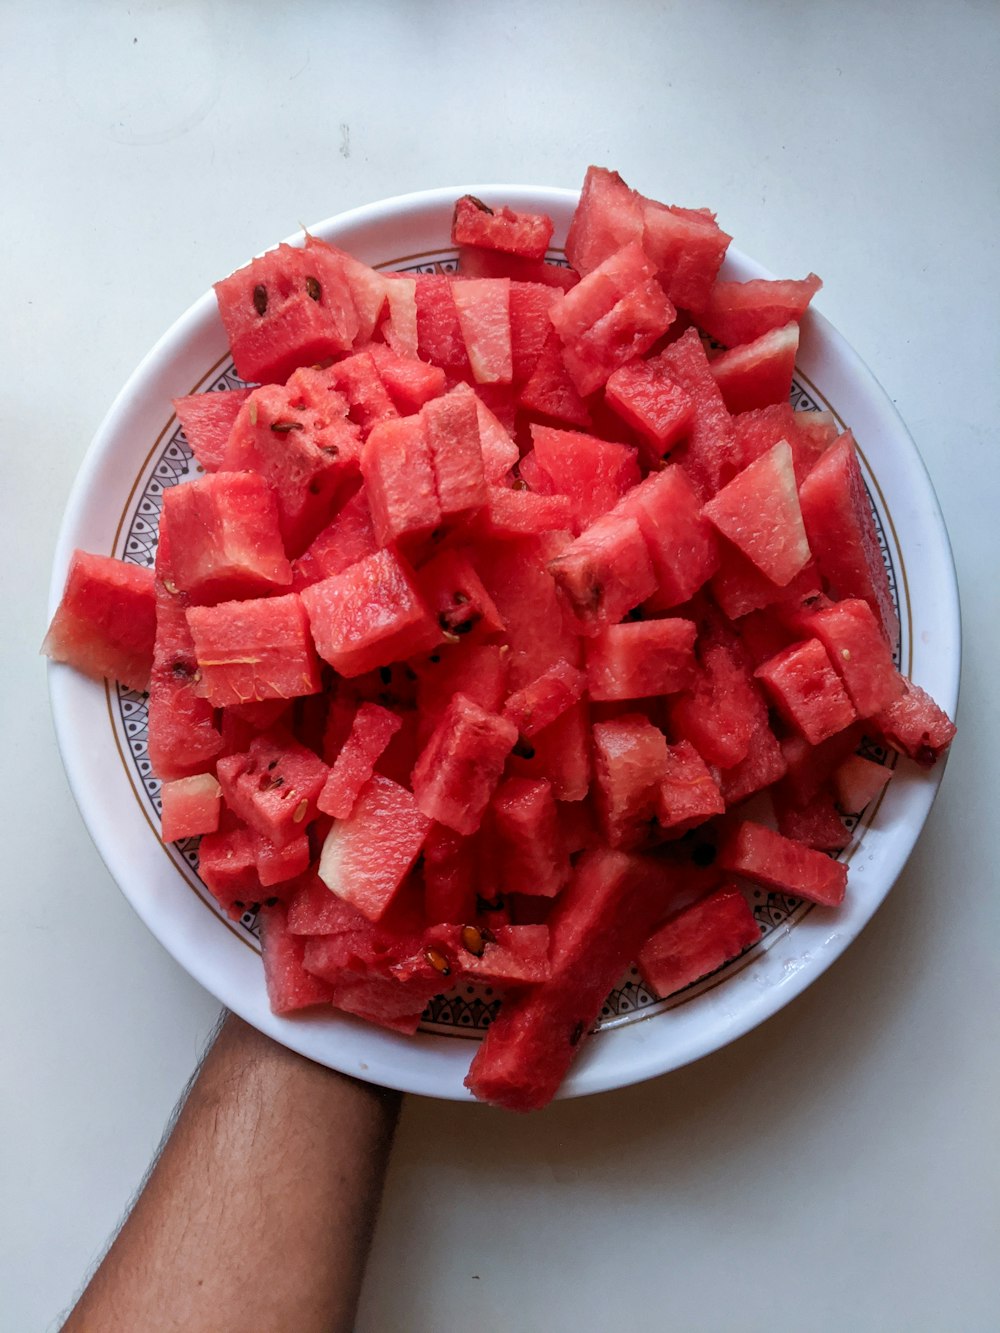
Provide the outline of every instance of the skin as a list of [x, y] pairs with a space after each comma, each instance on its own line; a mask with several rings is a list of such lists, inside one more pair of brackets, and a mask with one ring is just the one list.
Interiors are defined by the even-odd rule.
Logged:
[[400, 1102], [400, 1095], [360, 1083], [309, 1062], [230, 1015], [225, 1019], [133, 1209], [63, 1328], [65, 1333], [134, 1333], [139, 1329], [193, 1333], [349, 1333], [352, 1327]]

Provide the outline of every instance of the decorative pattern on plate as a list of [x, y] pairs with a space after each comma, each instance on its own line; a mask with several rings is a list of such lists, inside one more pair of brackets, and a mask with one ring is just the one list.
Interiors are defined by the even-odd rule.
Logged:
[[[710, 989], [761, 950], [767, 949], [778, 933], [789, 930], [811, 910], [812, 905], [784, 894], [769, 894], [756, 889], [751, 905], [762, 932], [760, 941], [739, 958], [672, 997], [663, 999], [650, 990], [634, 966], [608, 996], [597, 1024], [597, 1029], [613, 1027], [675, 1007]], [[149, 459], [145, 481], [125, 522], [122, 557], [129, 562], [149, 567], [154, 563], [164, 491], [201, 472], [178, 422], [155, 458]], [[134, 789], [141, 791], [153, 829], [158, 826], [161, 808], [159, 779], [154, 776], [148, 756], [147, 697], [117, 686], [113, 695], [116, 705], [112, 721], [132, 768]], [[462, 986], [432, 999], [423, 1016], [422, 1029], [440, 1034], [471, 1037], [485, 1031], [500, 1006], [490, 987]], [[222, 916], [217, 904], [197, 876], [198, 839], [189, 839], [168, 849], [178, 869], [216, 915]], [[882, 517], [869, 489], [877, 535], [895, 607], [901, 611], [895, 566]], [[817, 393], [795, 379], [789, 401], [796, 410], [830, 410]], [[454, 255], [443, 254], [396, 270], [413, 273], [438, 273], [455, 271]], [[245, 387], [229, 362], [201, 390], [211, 392]], [[259, 949], [257, 914], [247, 911], [238, 921], [246, 942]], [[894, 766], [895, 756], [865, 739], [858, 752], [880, 764]], [[859, 826], [863, 839], [865, 810], [843, 819], [851, 835]], [[901, 642], [895, 657], [899, 663], [904, 646]]]

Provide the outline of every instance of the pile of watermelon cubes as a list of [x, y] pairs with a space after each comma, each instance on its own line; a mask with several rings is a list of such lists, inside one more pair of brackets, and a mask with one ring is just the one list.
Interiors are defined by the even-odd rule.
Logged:
[[383, 274], [307, 234], [301, 248], [278, 246], [215, 287], [238, 375], [259, 387], [191, 396], [174, 405], [204, 475], [165, 491], [155, 571], [78, 551], [45, 646], [51, 656], [149, 694], [149, 755], [162, 784], [163, 840], [200, 838], [200, 877], [228, 915], [258, 914], [269, 997], [278, 1014], [324, 1004], [403, 1033], [414, 1033], [431, 998], [460, 984], [485, 986], [503, 999], [466, 1079], [477, 1098], [522, 1111], [547, 1104], [591, 1032], [608, 994], [631, 962], [662, 997], [716, 970], [760, 937], [747, 897], [756, 885], [835, 909], [846, 893], [845, 820], [877, 797], [891, 770], [857, 753], [863, 736], [928, 766], [950, 745], [953, 723], [892, 664], [899, 628], [853, 441], [826, 412], [791, 410], [789, 394], [801, 320], [820, 280], [730, 282], [718, 276], [730, 239], [708, 211], [664, 206], [630, 189], [616, 173], [591, 167], [565, 244], [567, 265], [547, 263], [553, 222], [463, 197], [454, 212], [457, 273]]

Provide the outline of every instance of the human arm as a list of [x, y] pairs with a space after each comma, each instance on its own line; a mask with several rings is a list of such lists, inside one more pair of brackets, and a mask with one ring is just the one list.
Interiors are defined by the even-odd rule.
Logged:
[[351, 1330], [400, 1100], [399, 1095], [361, 1083], [309, 1062], [229, 1015], [205, 1059], [175, 1125], [129, 1217], [64, 1326], [64, 1333], [135, 1333], [136, 1328], [204, 1333], [236, 1330], [347, 1333]]

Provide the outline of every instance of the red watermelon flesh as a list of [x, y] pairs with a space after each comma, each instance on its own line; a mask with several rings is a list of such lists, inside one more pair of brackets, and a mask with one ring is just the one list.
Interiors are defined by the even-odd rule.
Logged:
[[290, 1013], [322, 1003], [330, 1003], [333, 997], [333, 989], [329, 984], [306, 970], [303, 965], [306, 942], [288, 930], [285, 910], [280, 904], [267, 908], [261, 915], [262, 958], [268, 997], [273, 1012], [277, 1014]]
[[819, 639], [814, 638], [784, 649], [756, 669], [755, 676], [762, 680], [780, 714], [812, 744], [816, 745], [849, 726], [856, 718], [857, 714], [832, 664], [828, 653]]
[[173, 400], [172, 405], [196, 460], [206, 472], [214, 472], [221, 468], [231, 430], [241, 407], [252, 392], [249, 388], [195, 394]]
[[221, 802], [221, 787], [212, 773], [202, 773], [184, 778], [163, 782], [161, 786], [161, 837], [164, 842], [174, 842], [216, 831], [219, 825]]
[[711, 371], [718, 385], [727, 408], [734, 413], [785, 403], [789, 397], [799, 341], [799, 326], [794, 322], [765, 334], [750, 343], [744, 344], [723, 353], [711, 362]]
[[[352, 342], [355, 347], [362, 347], [370, 341], [385, 307], [387, 283], [386, 277], [342, 250], [307, 234], [305, 240], [304, 251], [307, 258], [312, 258], [321, 264], [332, 255], [334, 261], [339, 266], [355, 309], [357, 329]], [[309, 358], [311, 365], [317, 360], [327, 358]]]
[[539, 494], [521, 487], [489, 486], [487, 490], [487, 502], [477, 524], [477, 530], [488, 536], [512, 537], [538, 535], [570, 529], [574, 526], [575, 514], [573, 503], [567, 495]]
[[554, 287], [538, 282], [512, 282], [510, 288], [510, 306], [512, 361], [512, 382], [517, 385], [524, 385], [533, 373], [552, 330], [550, 315], [554, 303], [561, 299]]
[[759, 694], [747, 668], [727, 645], [719, 643], [705, 645], [701, 651], [699, 672], [691, 689], [672, 698], [669, 702], [670, 724], [676, 739], [689, 740], [708, 763], [720, 768], [731, 768], [747, 755], [762, 705]]
[[665, 772], [657, 792], [657, 820], [661, 828], [676, 836], [696, 827], [715, 815], [724, 814], [725, 804], [718, 782], [693, 745], [685, 740], [667, 748], [667, 760]]
[[441, 924], [425, 930], [420, 947], [410, 958], [404, 959], [392, 968], [392, 975], [405, 982], [421, 979], [432, 983], [436, 977], [439, 989], [462, 981], [469, 981], [505, 990], [538, 984], [549, 979], [549, 928], [545, 924], [501, 925], [491, 929], [459, 924]]
[[711, 211], [667, 206], [640, 196], [643, 221], [643, 246], [657, 270], [658, 280], [672, 302], [689, 310], [699, 308], [708, 298], [732, 238], [719, 227]]
[[[180, 594], [170, 594], [159, 577], [156, 582], [156, 634], [149, 691], [147, 752], [154, 772], [165, 781], [205, 772], [222, 748], [223, 739], [217, 726], [215, 710], [208, 700], [196, 695], [198, 668], [193, 641], [186, 619], [187, 599]], [[160, 535], [161, 549], [165, 543], [165, 528]]]
[[720, 849], [718, 859], [720, 867], [771, 889], [807, 899], [824, 906], [838, 906], [843, 899], [846, 887], [847, 866], [821, 853], [805, 847], [764, 826], [745, 820], [731, 834]]
[[570, 869], [568, 856], [561, 837], [555, 800], [549, 782], [513, 777], [504, 780], [493, 795], [491, 809], [500, 858], [500, 886], [502, 892], [547, 897], [555, 897], [568, 881]]
[[584, 854], [575, 869], [574, 876], [549, 917], [551, 979], [507, 999], [472, 1061], [466, 1084], [478, 1099], [516, 1110], [540, 1109], [552, 1099], [600, 1012], [605, 997], [655, 925], [670, 908], [669, 872], [656, 863], [605, 848]]
[[440, 525], [442, 516], [437, 494], [430, 452], [422, 418], [414, 416], [384, 422], [374, 428], [365, 442], [361, 457], [361, 471], [368, 497], [374, 532], [380, 545], [403, 544], [415, 550]]
[[556, 292], [570, 290], [579, 280], [579, 276], [572, 268], [538, 259], [530, 259], [474, 246], [461, 246], [459, 250], [457, 271], [461, 278], [506, 278], [514, 282], [546, 286]]
[[509, 770], [515, 775], [549, 781], [557, 800], [565, 802], [581, 801], [587, 796], [591, 783], [590, 738], [589, 714], [584, 700], [580, 700], [544, 728], [533, 734], [530, 741], [523, 740], [518, 743], [509, 762]]
[[562, 553], [547, 565], [576, 621], [578, 632], [591, 637], [605, 625], [617, 622], [651, 595], [656, 588], [656, 578], [645, 541], [636, 520], [613, 512], [598, 519]]
[[459, 386], [447, 395], [430, 401], [422, 410], [421, 414], [439, 507], [444, 519], [458, 520], [466, 517], [484, 505], [487, 494], [475, 396], [466, 386]]
[[595, 776], [595, 804], [601, 828], [610, 847], [636, 848], [648, 840], [655, 822], [659, 789], [669, 770], [668, 746], [664, 735], [641, 714], [630, 714], [594, 724], [593, 733]]
[[503, 715], [514, 724], [522, 737], [532, 737], [553, 723], [577, 702], [587, 690], [587, 675], [564, 659], [560, 659], [529, 684], [508, 696], [503, 708]]
[[635, 449], [578, 432], [564, 431], [533, 424], [531, 431], [535, 461], [551, 483], [551, 489], [570, 498], [574, 506], [577, 532], [582, 531], [603, 514], [612, 509], [629, 490], [638, 484], [640, 476]]
[[620, 297], [611, 309], [583, 332], [563, 345], [563, 361], [578, 392], [584, 396], [602, 388], [615, 370], [635, 358], [644, 355], [672, 324], [676, 316], [676, 310], [654, 277], [650, 277]]
[[418, 807], [427, 817], [468, 836], [477, 830], [490, 798], [502, 775], [506, 758], [518, 739], [514, 725], [497, 715], [489, 713], [463, 694], [457, 693], [453, 698], [422, 752], [413, 771], [412, 781]]
[[220, 313], [239, 376], [246, 381], [282, 381], [299, 366], [313, 364], [350, 349], [359, 329], [358, 315], [338, 253], [316, 241], [308, 250], [281, 245], [214, 285]]
[[859, 755], [849, 755], [836, 769], [832, 775], [831, 784], [838, 805], [846, 814], [858, 814], [881, 793], [892, 775], [892, 769]]
[[799, 735], [783, 736], [780, 743], [786, 763], [786, 784], [796, 803], [803, 805], [808, 803], [830, 779], [837, 767], [855, 751], [862, 740], [864, 728], [858, 723], [830, 737], [818, 746], [813, 746]]
[[391, 350], [401, 356], [416, 357], [418, 350], [418, 334], [415, 279], [399, 274], [388, 274], [385, 279], [386, 316], [380, 327], [382, 335]]
[[625, 244], [641, 241], [644, 227], [640, 200], [617, 173], [591, 165], [587, 171], [579, 202], [572, 219], [566, 242], [566, 255], [573, 267], [583, 275], [589, 274]]
[[346, 501], [328, 526], [321, 531], [305, 552], [292, 563], [293, 578], [292, 589], [297, 591], [343, 571], [379, 549], [375, 536], [366, 492], [363, 487]]
[[94, 679], [113, 678], [140, 694], [149, 688], [153, 663], [156, 628], [156, 601], [153, 569], [90, 553], [77, 549], [72, 556], [61, 600], [40, 650], [54, 661], [67, 663]]
[[736, 764], [722, 771], [719, 778], [720, 787], [727, 809], [772, 786], [785, 776], [788, 765], [780, 743], [769, 725], [767, 710], [760, 700], [758, 713], [754, 719], [747, 754]]
[[667, 997], [708, 975], [738, 956], [760, 939], [760, 930], [744, 897], [735, 887], [727, 886], [676, 914], [643, 945], [638, 957], [639, 970], [658, 996]]
[[519, 458], [519, 449], [511, 435], [493, 411], [486, 404], [481, 396], [477, 396], [476, 404], [483, 461], [484, 476], [487, 483], [497, 483], [506, 477]]
[[904, 692], [904, 683], [894, 665], [878, 621], [868, 603], [860, 599], [847, 599], [815, 613], [806, 619], [807, 630], [823, 643], [860, 718], [867, 718], [887, 707]]
[[318, 663], [304, 607], [298, 595], [293, 593], [277, 597], [228, 602], [209, 607], [190, 607], [186, 613], [200, 676], [194, 691], [217, 707], [269, 699], [288, 699], [319, 692], [322, 686]]
[[669, 381], [684, 391], [694, 404], [683, 450], [677, 454], [700, 497], [706, 500], [733, 478], [739, 468], [734, 428], [697, 331], [692, 327], [663, 350], [658, 359]]
[[742, 471], [704, 506], [703, 514], [769, 579], [783, 588], [807, 565], [810, 554], [796, 487], [790, 446], [784, 440]]
[[849, 843], [850, 836], [836, 807], [832, 790], [824, 788], [805, 805], [796, 804], [779, 782], [773, 793], [773, 803], [779, 831], [784, 836], [815, 850], [839, 853]]
[[472, 375], [452, 291], [452, 279], [442, 274], [420, 274], [415, 277], [415, 294], [417, 309], [418, 347], [421, 358], [457, 376]]
[[431, 822], [418, 808], [413, 795], [395, 782], [376, 773], [363, 789], [348, 819], [335, 821], [324, 843], [318, 873], [333, 892], [356, 908], [371, 921], [377, 921], [384, 915], [419, 854]]
[[430, 649], [440, 639], [439, 631], [416, 587], [412, 573], [392, 551], [385, 548], [361, 560], [344, 571], [307, 588], [301, 594], [318, 653], [340, 674], [351, 678]]
[[592, 424], [588, 405], [576, 389], [563, 361], [559, 336], [553, 329], [548, 335], [530, 376], [520, 390], [518, 401], [521, 408], [536, 415], [586, 429]]
[[817, 275], [811, 274], [804, 280], [753, 280], [745, 282], [716, 281], [705, 304], [694, 311], [698, 323], [702, 329], [728, 348], [749, 343], [767, 333], [788, 325], [790, 321], [800, 322], [810, 302], [822, 285]]
[[505, 627], [502, 618], [473, 566], [473, 551], [469, 549], [450, 548], [441, 552], [421, 567], [416, 576], [419, 589], [430, 611], [436, 618], [443, 635], [481, 642], [501, 635]]
[[359, 707], [349, 735], [332, 766], [317, 800], [317, 806], [323, 812], [336, 818], [345, 819], [349, 817], [363, 788], [371, 778], [377, 761], [402, 725], [401, 719], [389, 710], [376, 704], [364, 703]]
[[697, 496], [684, 470], [677, 466], [668, 466], [660, 472], [650, 475], [624, 498], [618, 512], [635, 518], [646, 543], [657, 581], [655, 600], [660, 609], [668, 609], [689, 600], [713, 574], [719, 562], [718, 543], [712, 527], [702, 516]]
[[440, 366], [430, 364], [415, 354], [409, 355], [398, 352], [383, 343], [370, 343], [367, 350], [374, 362], [384, 386], [396, 409], [403, 415], [415, 413], [428, 403], [445, 392], [448, 378]]
[[879, 619], [891, 648], [899, 641], [899, 622], [894, 606], [873, 520], [870, 502], [857, 459], [851, 434], [847, 432], [820, 460], [802, 483], [800, 490], [801, 512], [809, 542], [819, 568], [837, 598], [859, 597], [867, 601]]
[[712, 597], [726, 616], [735, 621], [752, 613], [770, 607], [780, 608], [788, 604], [799, 605], [803, 600], [820, 596], [822, 582], [815, 564], [811, 560], [783, 588], [769, 578], [746, 556], [725, 538], [720, 536], [718, 542], [718, 567], [710, 579]]
[[348, 403], [350, 419], [360, 427], [363, 435], [367, 435], [374, 426], [382, 421], [396, 418], [399, 414], [383, 383], [371, 351], [360, 351], [335, 364], [329, 371], [329, 377], [332, 384]]
[[287, 901], [288, 928], [295, 934], [306, 936], [352, 936], [379, 931], [356, 908], [333, 893], [316, 872], [314, 867], [302, 874], [290, 889]]
[[605, 401], [646, 443], [646, 462], [653, 464], [668, 455], [670, 451], [685, 435], [693, 418], [694, 406], [692, 398], [684, 389], [669, 378], [662, 363], [655, 359], [629, 362], [613, 372], [605, 385]]
[[267, 837], [278, 847], [284, 846], [305, 832], [317, 813], [317, 800], [328, 775], [328, 766], [311, 751], [289, 735], [276, 731], [253, 738], [246, 753], [219, 758], [217, 773], [228, 809], [253, 829]]
[[455, 245], [472, 245], [533, 259], [543, 258], [551, 240], [554, 224], [547, 215], [516, 212], [505, 206], [494, 209], [468, 194], [459, 199], [455, 207], [452, 224], [452, 240]]
[[629, 700], [671, 694], [688, 687], [693, 681], [696, 669], [694, 647], [698, 627], [693, 622], [678, 618], [658, 620], [637, 621], [608, 626], [586, 643], [586, 665], [589, 693], [592, 700]]
[[927, 693], [917, 685], [904, 681], [904, 691], [874, 718], [874, 724], [888, 744], [923, 767], [930, 767], [947, 751], [956, 732], [954, 724]]
[[231, 919], [238, 920], [245, 910], [259, 910], [262, 900], [270, 894], [259, 882], [256, 865], [256, 843], [253, 831], [241, 825], [227, 827], [203, 836], [199, 848], [199, 876], [222, 908]]
[[165, 490], [163, 497], [163, 518], [171, 532], [169, 579], [196, 604], [260, 596], [289, 587], [293, 574], [282, 544], [277, 503], [271, 487], [257, 474], [220, 471]]
[[462, 643], [444, 646], [428, 656], [413, 660], [413, 669], [417, 676], [416, 699], [418, 712], [417, 738], [422, 749], [438, 724], [455, 695], [461, 692], [490, 714], [500, 711], [506, 692], [507, 665], [505, 652], [500, 644]]
[[513, 377], [513, 356], [511, 340], [510, 280], [505, 278], [456, 279], [451, 289], [474, 380], [483, 384], [510, 383]]
[[429, 923], [468, 923], [476, 916], [476, 861], [477, 845], [475, 839], [461, 836], [442, 824], [432, 823], [424, 844], [424, 915]]
[[307, 833], [298, 834], [288, 842], [280, 846], [259, 831], [255, 831], [255, 859], [258, 877], [261, 885], [277, 898], [282, 896], [282, 888], [302, 874], [308, 869], [311, 857], [310, 842]]
[[789, 403], [781, 402], [740, 412], [734, 415], [733, 420], [741, 466], [745, 467], [767, 452], [784, 438], [792, 449], [796, 483], [800, 485], [818, 460], [835, 441], [837, 433], [831, 414], [809, 411], [793, 411]]

